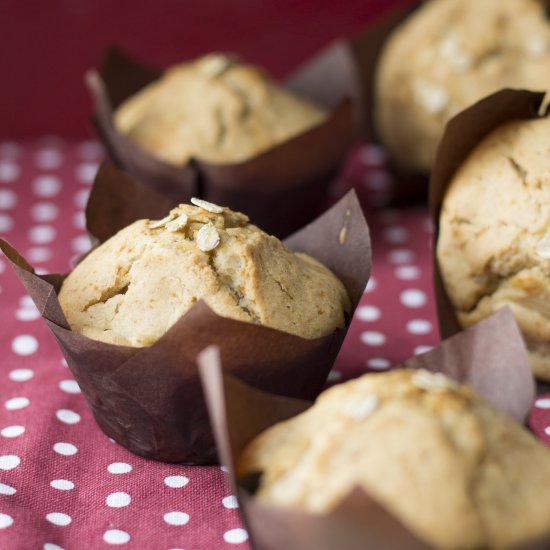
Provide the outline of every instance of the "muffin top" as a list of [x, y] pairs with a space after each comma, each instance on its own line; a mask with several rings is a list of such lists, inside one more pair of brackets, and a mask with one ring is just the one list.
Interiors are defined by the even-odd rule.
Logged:
[[59, 293], [60, 304], [72, 329], [93, 339], [116, 344], [140, 347], [151, 345], [157, 340], [201, 298], [219, 315], [239, 320], [263, 325], [306, 338], [322, 337], [345, 325], [345, 317], [350, 311], [350, 302], [343, 284], [324, 266], [308, 255], [290, 252], [276, 237], [270, 236], [251, 224], [246, 215], [197, 199], [191, 199], [195, 205], [181, 204], [160, 221], [140, 220], [123, 229], [85, 257], [65, 280]]
[[505, 305], [511, 307], [522, 330], [532, 353], [533, 365], [537, 374], [546, 378], [550, 376], [550, 327], [548, 299], [550, 291], [550, 159], [548, 155], [550, 144], [550, 119], [544, 118], [510, 122], [498, 127], [479, 143], [462, 164], [453, 177], [444, 198], [440, 219], [440, 231], [437, 246], [437, 257], [445, 287], [463, 325], [470, 325]]
[[249, 159], [323, 122], [326, 118], [325, 112], [318, 107], [286, 91], [258, 68], [240, 63], [229, 57], [219, 54], [210, 54], [195, 61], [176, 65], [170, 68], [158, 79], [124, 102], [116, 111], [114, 117], [115, 127], [132, 141], [168, 163], [184, 166], [192, 157], [214, 163], [238, 163]]
[[439, 548], [451, 549], [480, 548], [506, 548], [516, 543], [548, 532], [550, 512], [550, 451], [520, 425], [494, 409], [472, 391], [441, 374], [434, 374], [424, 370], [398, 370], [383, 374], [370, 374], [324, 391], [312, 407], [298, 416], [269, 428], [249, 444], [239, 459], [238, 476], [262, 471], [257, 497], [262, 502], [279, 506], [294, 507], [316, 513], [329, 513], [357, 486], [365, 489], [416, 534]]
[[377, 74], [377, 101], [376, 112], [378, 132], [394, 158], [404, 168], [425, 171], [429, 170], [446, 122], [457, 113], [482, 98], [498, 90], [509, 87], [544, 91], [549, 87], [550, 55], [550, 23], [546, 14], [546, 2], [539, 0], [431, 0], [424, 3], [392, 34], [383, 51]]

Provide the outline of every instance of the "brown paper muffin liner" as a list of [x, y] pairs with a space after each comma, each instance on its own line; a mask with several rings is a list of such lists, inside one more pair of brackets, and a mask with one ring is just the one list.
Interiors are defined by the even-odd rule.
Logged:
[[212, 164], [196, 158], [180, 168], [166, 163], [133, 143], [117, 131], [113, 123], [113, 110], [126, 99], [160, 76], [160, 72], [146, 67], [117, 50], [110, 49], [99, 72], [89, 71], [86, 81], [94, 103], [93, 122], [110, 156], [116, 165], [141, 181], [178, 202], [188, 202], [191, 197], [195, 196], [245, 212], [265, 230], [280, 236], [287, 235], [315, 217], [326, 199], [326, 190], [338, 172], [357, 136], [354, 128], [351, 102], [346, 95], [333, 107], [326, 121], [309, 130], [246, 161], [232, 164]]
[[440, 215], [444, 197], [455, 173], [471, 152], [489, 133], [501, 125], [514, 120], [538, 118], [545, 93], [507, 89], [495, 93], [483, 99], [454, 117], [447, 125], [437, 152], [430, 181], [430, 211], [435, 228], [433, 249], [433, 265], [435, 298], [440, 331], [443, 338], [462, 330], [449, 296], [446, 291], [436, 255]]
[[[427, 550], [433, 547], [415, 537], [410, 531], [362, 489], [357, 488], [332, 512], [325, 515], [313, 515], [296, 509], [268, 506], [257, 501], [253, 494], [258, 485], [259, 475], [236, 480], [234, 467], [244, 447], [254, 438], [273, 424], [295, 416], [309, 407], [312, 403], [273, 395], [252, 388], [228, 375], [218, 349], [211, 347], [201, 353], [198, 359], [201, 377], [220, 458], [227, 469], [234, 493], [238, 497], [241, 512], [255, 550], [334, 550], [338, 549], [415, 550]], [[429, 352], [406, 361], [402, 366], [408, 368], [424, 368], [436, 372], [442, 372], [461, 382], [471, 385], [491, 403], [520, 421], [526, 417], [534, 396], [534, 384], [521, 334], [509, 310], [502, 310], [471, 328], [447, 340]], [[543, 540], [517, 547], [516, 550], [540, 550], [550, 547], [550, 536]]]
[[[322, 338], [306, 339], [273, 329], [218, 316], [203, 301], [199, 301], [155, 344], [146, 348], [134, 348], [102, 343], [71, 331], [59, 303], [57, 295], [65, 275], [38, 276], [27, 262], [5, 241], [0, 241], [0, 246], [58, 341], [66, 360], [81, 388], [99, 425], [106, 434], [128, 449], [142, 456], [172, 462], [215, 463], [216, 453], [200, 384], [196, 362], [198, 352], [211, 344], [219, 346], [226, 371], [260, 389], [291, 397], [311, 399], [321, 390], [346, 333], [347, 327]], [[358, 303], [369, 277], [371, 264], [369, 231], [355, 195], [352, 191], [322, 216], [286, 241], [289, 248], [312, 255], [333, 271], [345, 284], [354, 310]], [[170, 206], [165, 198], [136, 182], [107, 163], [100, 169], [93, 188], [87, 210], [89, 231], [100, 243], [135, 219], [163, 217]]]

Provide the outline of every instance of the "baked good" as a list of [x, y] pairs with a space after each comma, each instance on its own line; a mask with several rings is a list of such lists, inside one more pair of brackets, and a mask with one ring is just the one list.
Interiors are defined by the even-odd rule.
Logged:
[[501, 549], [550, 531], [550, 494], [547, 489], [550, 479], [550, 451], [521, 426], [489, 405], [469, 388], [459, 385], [445, 376], [424, 371], [397, 370], [382, 374], [370, 374], [326, 390], [309, 410], [291, 419], [273, 426], [261, 434], [246, 447], [238, 462], [238, 476], [258, 472], [262, 473], [256, 495], [259, 501], [273, 505], [297, 508], [318, 514], [330, 513], [357, 485], [366, 490], [418, 536], [441, 549]]
[[377, 70], [375, 118], [379, 137], [399, 166], [406, 170], [424, 172], [429, 171], [446, 122], [454, 115], [487, 95], [507, 87], [546, 91], [550, 82], [550, 24], [546, 12], [546, 3], [541, 0], [430, 0], [423, 3], [390, 37], [382, 52]]
[[249, 159], [323, 122], [327, 115], [322, 109], [286, 91], [258, 68], [240, 63], [224, 54], [210, 54], [192, 62], [179, 64], [170, 68], [158, 79], [125, 101], [116, 111], [114, 117], [115, 127], [132, 141], [164, 161], [176, 165], [185, 165], [192, 157], [214, 163], [238, 163]]
[[478, 144], [453, 176], [444, 198], [440, 219], [440, 230], [437, 245], [437, 257], [444, 284], [461, 324], [468, 327], [505, 305], [511, 308], [526, 340], [534, 373], [541, 378], [550, 380], [550, 161], [548, 154], [550, 143], [550, 119], [533, 119], [508, 123], [497, 128]]
[[65, 280], [59, 293], [59, 301], [72, 329], [94, 339], [116, 344], [140, 347], [153, 344], [201, 298], [219, 315], [243, 321], [260, 324], [306, 338], [322, 337], [345, 325], [345, 319], [350, 311], [350, 302], [343, 284], [324, 266], [308, 255], [290, 252], [276, 237], [270, 236], [251, 224], [245, 215], [198, 199], [191, 199], [195, 205], [181, 204], [160, 221], [140, 220], [123, 229], [85, 257]]

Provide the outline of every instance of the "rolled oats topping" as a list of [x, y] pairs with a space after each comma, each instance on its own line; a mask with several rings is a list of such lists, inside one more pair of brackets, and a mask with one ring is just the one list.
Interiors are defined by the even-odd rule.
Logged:
[[220, 242], [220, 236], [216, 228], [210, 223], [209, 223], [202, 226], [198, 232], [195, 241], [197, 246], [201, 251], [208, 252], [216, 248]]
[[222, 207], [199, 198], [193, 197], [191, 199], [191, 203], [196, 206], [201, 208], [209, 212], [217, 214], [222, 213], [225, 209], [225, 207]]
[[174, 212], [170, 212], [167, 216], [160, 220], [150, 220], [147, 225], [151, 229], [156, 229], [164, 227], [165, 225], [176, 218], [176, 214]]

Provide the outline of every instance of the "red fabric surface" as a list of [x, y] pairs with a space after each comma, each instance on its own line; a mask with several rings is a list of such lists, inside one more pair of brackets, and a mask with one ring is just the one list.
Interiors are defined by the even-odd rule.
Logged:
[[[4, 259], [0, 259], [0, 546], [1, 550], [53, 550], [106, 549], [115, 546], [139, 550], [211, 550], [250, 547], [221, 468], [168, 465], [138, 458], [108, 439], [97, 426], [48, 329]], [[372, 233], [374, 256], [373, 275], [353, 321], [349, 334], [330, 378], [333, 383], [370, 371], [383, 371], [438, 341], [431, 284], [431, 227], [425, 208], [413, 209], [366, 211]], [[0, 144], [0, 234], [18, 248], [33, 264], [51, 273], [69, 270], [71, 259], [88, 247], [82, 210], [102, 151], [96, 143], [54, 139]], [[345, 180], [355, 184], [361, 197], [371, 203], [381, 199], [392, 184], [380, 149], [365, 146], [352, 155]], [[531, 423], [540, 437], [550, 443], [550, 396], [540, 397], [532, 413]]]
[[334, 38], [357, 32], [372, 18], [398, 4], [399, 0], [243, 0], [236, 2], [226, 2], [222, 0], [181, 1], [175, 0], [78, 0], [51, 0], [47, 2], [3, 0], [0, 6], [0, 72], [3, 80], [0, 89], [0, 138], [20, 138], [52, 133], [80, 137], [88, 135], [91, 104], [83, 83], [84, 72], [100, 62], [104, 49], [113, 43], [153, 65], [161, 67], [214, 50], [234, 52], [265, 67], [280, 77]]

